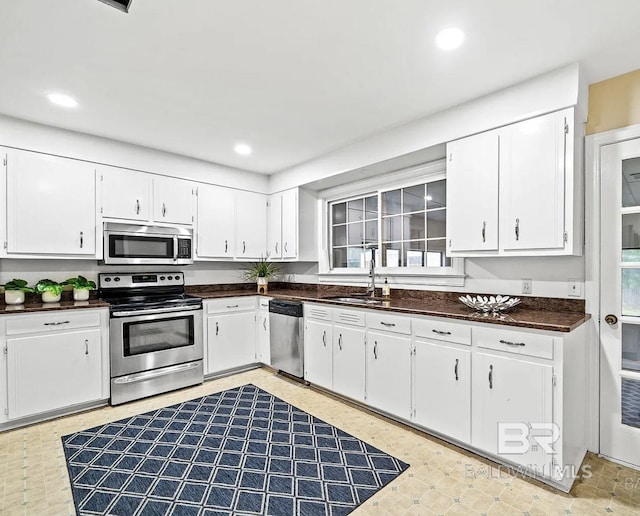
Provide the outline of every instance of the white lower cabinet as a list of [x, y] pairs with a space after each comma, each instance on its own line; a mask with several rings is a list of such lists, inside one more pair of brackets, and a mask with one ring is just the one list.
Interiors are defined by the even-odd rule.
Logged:
[[364, 328], [351, 327], [344, 325], [335, 325], [333, 329], [333, 391], [360, 402], [365, 402], [365, 389], [366, 333]]
[[305, 358], [305, 379], [310, 382], [328, 389], [333, 389], [333, 365], [332, 338], [333, 326], [331, 322], [318, 321], [314, 320], [307, 320], [305, 323], [304, 344]]
[[267, 365], [271, 365], [270, 340], [269, 307], [269, 298], [258, 297], [258, 307], [256, 319], [256, 360], [261, 363]]
[[414, 386], [413, 421], [419, 425], [467, 444], [471, 442], [471, 350], [447, 346], [439, 343], [417, 340], [415, 344], [414, 359]]
[[12, 421], [27, 417], [46, 418], [63, 412], [72, 411], [74, 406], [81, 406], [109, 399], [108, 342], [107, 328], [108, 314], [106, 310], [65, 310], [44, 314], [28, 314], [3, 317], [1, 336], [5, 359], [2, 376], [6, 376], [6, 391], [0, 390], [5, 411], [5, 420]]
[[381, 410], [405, 419], [409, 419], [411, 406], [411, 339], [407, 336], [403, 336], [377, 331], [367, 331], [366, 385], [367, 404]]

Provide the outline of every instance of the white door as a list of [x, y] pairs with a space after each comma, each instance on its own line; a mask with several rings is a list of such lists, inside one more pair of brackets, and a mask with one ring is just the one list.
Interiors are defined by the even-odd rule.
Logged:
[[318, 321], [308, 320], [305, 325], [304, 345], [305, 357], [305, 379], [310, 382], [332, 390], [333, 379], [332, 364], [332, 324]]
[[236, 192], [232, 189], [211, 185], [200, 185], [198, 189], [197, 204], [198, 215], [197, 226], [197, 257], [202, 258], [233, 258], [234, 254]]
[[282, 258], [296, 258], [298, 253], [297, 247], [298, 245], [298, 190], [295, 188], [282, 193]]
[[208, 372], [212, 373], [249, 365], [255, 362], [255, 313], [232, 313], [208, 318]]
[[268, 310], [258, 310], [256, 334], [257, 332], [257, 347], [256, 351], [257, 355], [257, 360], [261, 363], [267, 365], [271, 365], [270, 350], [270, 333], [269, 314]]
[[266, 240], [267, 220], [266, 196], [262, 194], [258, 193], [243, 191], [237, 191], [236, 219], [236, 258], [241, 259], [258, 259], [266, 256], [267, 238]]
[[156, 222], [189, 225], [193, 225], [193, 206], [194, 200], [192, 183], [188, 181], [175, 178], [158, 176], [153, 178], [153, 194], [154, 200], [153, 217]]
[[640, 467], [640, 139], [603, 147], [601, 157], [601, 294], [600, 337], [601, 347], [600, 450], [602, 454], [621, 462]]
[[267, 257], [271, 259], [277, 259], [282, 258], [282, 224], [283, 220], [282, 215], [282, 194], [274, 194], [269, 197], [268, 220], [268, 238]]
[[148, 221], [150, 216], [151, 176], [147, 173], [112, 167], [100, 167], [98, 171], [102, 187], [102, 216], [106, 218], [112, 218], [141, 221]]
[[366, 360], [365, 337], [365, 329], [335, 325], [333, 336], [333, 390], [338, 393], [361, 402], [365, 402], [365, 366]]

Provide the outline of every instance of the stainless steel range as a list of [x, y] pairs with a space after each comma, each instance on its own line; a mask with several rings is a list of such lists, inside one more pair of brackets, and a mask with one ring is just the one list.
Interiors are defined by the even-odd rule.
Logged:
[[184, 273], [171, 271], [164, 273], [109, 273], [99, 274], [99, 297], [110, 304], [110, 333], [111, 405], [116, 405], [129, 401], [196, 384], [203, 383], [203, 320], [201, 298], [184, 294]]

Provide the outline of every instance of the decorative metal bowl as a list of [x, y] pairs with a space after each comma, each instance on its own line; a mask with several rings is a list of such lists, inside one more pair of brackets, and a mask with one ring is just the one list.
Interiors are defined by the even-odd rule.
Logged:
[[488, 313], [492, 312], [495, 313], [508, 311], [517, 305], [521, 302], [520, 298], [516, 298], [508, 296], [480, 296], [474, 297], [468, 295], [464, 296], [460, 296], [459, 300], [469, 307], [481, 312]]

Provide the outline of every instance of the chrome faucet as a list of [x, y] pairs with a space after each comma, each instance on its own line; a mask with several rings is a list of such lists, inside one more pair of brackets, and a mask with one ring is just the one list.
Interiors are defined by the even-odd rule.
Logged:
[[371, 251], [371, 256], [369, 272], [369, 278], [370, 278], [368, 287], [367, 292], [372, 298], [375, 297], [375, 253], [376, 249], [372, 248]]

